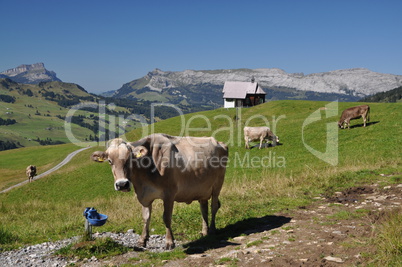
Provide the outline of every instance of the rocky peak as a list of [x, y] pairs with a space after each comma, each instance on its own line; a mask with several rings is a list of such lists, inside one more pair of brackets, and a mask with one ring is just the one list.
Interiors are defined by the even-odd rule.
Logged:
[[19, 66], [15, 68], [9, 69], [5, 71], [0, 73], [8, 76], [11, 77], [18, 75], [22, 73], [34, 70], [45, 70], [44, 63], [37, 63], [33, 64], [29, 64], [31, 65], [24, 64]]
[[155, 76], [163, 76], [167, 73], [157, 68], [156, 67], [153, 71], [147, 72], [149, 73], [145, 76], [148, 77], [150, 79]]
[[56, 72], [50, 71], [45, 68], [44, 63], [36, 63], [34, 64], [24, 64], [19, 66], [15, 68], [9, 69], [0, 73], [1, 76], [5, 76], [10, 79], [16, 82], [23, 83], [33, 84], [37, 84], [41, 82], [56, 81], [62, 81], [56, 77]]

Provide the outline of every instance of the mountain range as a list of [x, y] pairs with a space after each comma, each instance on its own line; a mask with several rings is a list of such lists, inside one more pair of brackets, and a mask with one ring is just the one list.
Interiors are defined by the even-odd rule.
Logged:
[[167, 106], [161, 106], [153, 110], [152, 103], [166, 102], [175, 104], [185, 113], [222, 107], [222, 89], [225, 81], [247, 81], [253, 77], [267, 91], [267, 100], [280, 99], [293, 99], [354, 101], [376, 92], [387, 92], [371, 97], [372, 101], [401, 101], [401, 76], [377, 73], [364, 69], [342, 70], [324, 73], [306, 75], [300, 74], [290, 74], [278, 69], [260, 69], [256, 70], [244, 69], [231, 70], [166, 72], [158, 69], [150, 72], [145, 76], [125, 84], [119, 89], [108, 93], [111, 97], [89, 93], [79, 85], [60, 81], [54, 72], [46, 70], [42, 62], [31, 65], [23, 65], [0, 73], [0, 150], [40, 144], [51, 144], [70, 141], [65, 134], [64, 123], [73, 106], [83, 102], [92, 103], [95, 108], [83, 108], [76, 112], [71, 118], [75, 134], [81, 140], [95, 140], [102, 135], [115, 134], [109, 129], [101, 129], [98, 106], [101, 101], [112, 104], [106, 113], [113, 118], [128, 117], [133, 114], [138, 114], [142, 119], [134, 118], [121, 129], [116, 126], [116, 131], [132, 129], [154, 120], [161, 120], [177, 115], [177, 111]]
[[205, 104], [212, 102], [218, 106], [222, 104], [222, 89], [225, 81], [249, 81], [253, 78], [259, 83], [266, 92], [268, 100], [289, 99], [328, 100], [338, 99], [342, 101], [355, 101], [366, 96], [396, 88], [402, 85], [402, 75], [385, 74], [374, 72], [364, 68], [347, 69], [306, 75], [302, 73], [287, 73], [280, 69], [273, 68], [269, 69], [234, 69], [198, 71], [190, 70], [173, 72], [156, 69], [141, 78], [125, 84], [118, 90], [106, 93], [106, 95], [121, 98], [136, 98], [163, 101], [169, 101], [174, 103]]
[[[301, 73], [289, 73], [277, 68], [262, 69], [237, 69], [203, 70], [165, 71], [158, 69], [150, 71], [147, 75], [124, 84], [119, 89], [106, 92], [100, 95], [116, 98], [155, 102], [165, 102], [194, 108], [198, 110], [221, 107], [223, 103], [222, 96], [222, 91], [225, 81], [249, 81], [253, 78], [258, 82], [267, 94], [266, 100], [292, 99], [321, 100], [331, 101], [335, 99], [342, 101], [355, 101], [374, 94], [391, 90], [402, 86], [402, 75], [387, 74], [375, 72], [364, 68], [345, 69], [305, 75]], [[42, 62], [30, 65], [23, 65], [1, 72], [0, 78], [8, 78], [18, 83], [33, 84], [51, 81], [61, 81], [57, 77], [55, 72], [47, 70]]]

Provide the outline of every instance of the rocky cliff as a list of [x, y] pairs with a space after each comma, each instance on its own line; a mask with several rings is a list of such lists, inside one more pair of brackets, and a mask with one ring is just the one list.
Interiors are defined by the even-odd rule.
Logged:
[[120, 89], [115, 92], [115, 96], [122, 97], [120, 90], [124, 90], [124, 94], [132, 92], [136, 90], [146, 88], [159, 93], [170, 88], [178, 88], [203, 84], [209, 84], [223, 86], [225, 81], [248, 81], [253, 77], [264, 89], [283, 88], [294, 89], [300, 91], [310, 91], [314, 92], [347, 95], [359, 98], [379, 92], [387, 91], [398, 87], [402, 85], [402, 75], [398, 75], [378, 73], [362, 68], [338, 70], [327, 72], [305, 75], [302, 73], [287, 73], [280, 69], [272, 68], [270, 69], [238, 69], [216, 70], [201, 71], [187, 70], [179, 72], [165, 71], [155, 69], [142, 78], [126, 84]]
[[14, 81], [19, 83], [30, 84], [38, 84], [41, 82], [58, 81], [62, 80], [58, 79], [55, 72], [47, 70], [43, 63], [35, 63], [37, 64], [24, 65], [26, 64], [1, 72], [0, 74], [0, 78], [8, 78]]

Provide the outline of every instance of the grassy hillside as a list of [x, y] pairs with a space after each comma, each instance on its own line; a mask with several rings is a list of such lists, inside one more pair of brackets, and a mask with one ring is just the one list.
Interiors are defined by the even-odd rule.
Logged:
[[58, 164], [70, 153], [78, 149], [77, 145], [71, 144], [65, 144], [59, 145], [37, 147], [39, 146], [22, 148], [14, 150], [0, 151], [0, 191], [19, 183], [27, 180], [25, 172], [26, 167], [31, 164], [37, 166], [37, 173], [38, 175], [52, 168]]
[[[91, 103], [95, 105], [99, 100], [99, 98], [88, 93], [81, 87], [73, 83], [51, 82], [41, 83], [37, 85], [21, 84], [13, 82], [8, 79], [0, 79], [0, 140], [3, 142], [10, 142], [15, 144], [19, 147], [26, 147], [39, 145], [41, 141], [47, 144], [62, 143], [69, 143], [70, 141], [66, 134], [65, 123], [65, 119], [66, 115], [75, 117], [74, 122], [81, 121], [78, 123], [73, 123], [71, 131], [75, 138], [81, 141], [88, 140], [98, 134], [97, 127], [98, 126], [99, 108], [72, 110], [71, 107], [80, 103]], [[123, 114], [128, 113], [128, 109], [118, 106], [113, 109], [113, 113], [114, 117], [119, 112]], [[12, 123], [4, 123], [8, 121]]]
[[[373, 182], [385, 184], [400, 182], [402, 178], [402, 162], [399, 149], [401, 145], [402, 104], [371, 103], [371, 121], [367, 128], [360, 127], [362, 120], [352, 121], [352, 130], [338, 130], [338, 163], [334, 166], [316, 157], [306, 148], [305, 144], [324, 154], [326, 147], [326, 129], [328, 123], [336, 123], [343, 109], [360, 103], [340, 103], [334, 106], [326, 106], [330, 102], [294, 101], [273, 101], [253, 108], [243, 109], [239, 113], [234, 109], [220, 109], [192, 114], [165, 120], [147, 128], [135, 130], [125, 135], [128, 140], [135, 140], [150, 133], [153, 126], [155, 131], [174, 135], [213, 136], [229, 145], [230, 160], [221, 196], [222, 207], [217, 214], [217, 228], [225, 228], [250, 218], [259, 218], [286, 209], [290, 209], [308, 204], [319, 194], [327, 194], [354, 185]], [[83, 232], [84, 219], [82, 213], [85, 207], [96, 207], [100, 212], [109, 215], [109, 220], [99, 231], [125, 231], [132, 228], [137, 232], [141, 231], [141, 208], [132, 193], [114, 192], [112, 175], [109, 164], [98, 164], [90, 161], [89, 156], [93, 151], [105, 149], [101, 147], [95, 147], [78, 154], [72, 162], [53, 174], [29, 184], [0, 195], [0, 232], [9, 237], [6, 242], [0, 243], [5, 248], [15, 247], [24, 244], [54, 240], [77, 235]], [[196, 240], [201, 227], [199, 203], [175, 205], [172, 225], [177, 239]], [[253, 126], [266, 124], [265, 119], [280, 138], [281, 145], [260, 150], [256, 148], [245, 151], [242, 130], [245, 124]], [[27, 162], [24, 166], [31, 163], [32, 154], [18, 150], [0, 153], [0, 162], [9, 162], [0, 166], [1, 174], [7, 168], [17, 176], [21, 173], [22, 164], [11, 164], [16, 161]], [[160, 201], [155, 201], [151, 227], [154, 234], [164, 234], [164, 227], [162, 221], [162, 206]], [[303, 126], [307, 118], [317, 110], [322, 119]], [[38, 149], [38, 153], [59, 154], [51, 149], [47, 152]], [[338, 115], [326, 118], [326, 112], [332, 112]], [[396, 175], [391, 177], [379, 176], [383, 173]], [[60, 147], [54, 147], [55, 151], [60, 151]]]
[[[17, 123], [10, 125], [0, 125], [0, 140], [18, 143], [22, 146], [35, 146], [39, 144], [36, 140], [39, 138], [43, 140], [50, 137], [52, 141], [69, 142], [66, 136], [64, 126], [64, 117], [70, 108], [60, 106], [57, 102], [49, 100], [44, 95], [48, 92], [66, 96], [66, 101], [69, 99], [68, 94], [80, 97], [89, 96], [89, 94], [79, 89], [76, 85], [57, 82], [53, 82], [45, 83], [41, 86], [15, 83], [2, 79], [0, 90], [0, 95], [5, 95], [14, 98], [15, 102], [0, 102], [0, 118], [5, 119], [13, 119]], [[94, 133], [87, 129], [74, 124], [73, 131], [79, 139], [83, 140]], [[78, 111], [75, 115], [86, 115], [85, 112]]]

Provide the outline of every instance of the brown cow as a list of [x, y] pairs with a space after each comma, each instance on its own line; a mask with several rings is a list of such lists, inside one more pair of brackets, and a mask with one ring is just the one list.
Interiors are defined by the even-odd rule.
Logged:
[[246, 149], [249, 149], [249, 142], [251, 141], [255, 141], [260, 140], [260, 144], [259, 149], [261, 149], [263, 141], [266, 140], [268, 144], [269, 140], [273, 141], [273, 145], [275, 145], [280, 142], [279, 141], [279, 137], [273, 134], [269, 127], [244, 127], [244, 131], [245, 145]]
[[350, 130], [350, 120], [357, 119], [363, 117], [364, 127], [366, 127], [366, 121], [369, 122], [369, 118], [370, 108], [368, 105], [359, 105], [361, 106], [352, 107], [347, 109], [343, 111], [340, 119], [338, 123], [339, 128], [346, 128], [346, 126], [344, 126], [345, 122], [348, 127]]
[[34, 165], [29, 165], [26, 169], [26, 174], [29, 180], [29, 182], [32, 182], [34, 177], [35, 175], [36, 177], [36, 166]]
[[[215, 217], [220, 205], [218, 198], [224, 181], [228, 152], [227, 146], [211, 137], [176, 137], [163, 134], [153, 134], [138, 141], [130, 143], [118, 138], [110, 141], [106, 152], [96, 151], [91, 155], [91, 159], [98, 162], [106, 160], [110, 163], [115, 182], [114, 184], [115, 190], [127, 192], [133, 186], [138, 200], [142, 206], [142, 215], [144, 223], [142, 234], [139, 240], [139, 246], [146, 246], [149, 236], [149, 227], [153, 200], [162, 198], [164, 206], [163, 218], [166, 229], [166, 249], [174, 248], [174, 240], [171, 228], [171, 223], [174, 201], [188, 203], [198, 200], [200, 204], [202, 215], [202, 235], [215, 232]], [[208, 226], [208, 201], [211, 197], [212, 214], [210, 226]]]

